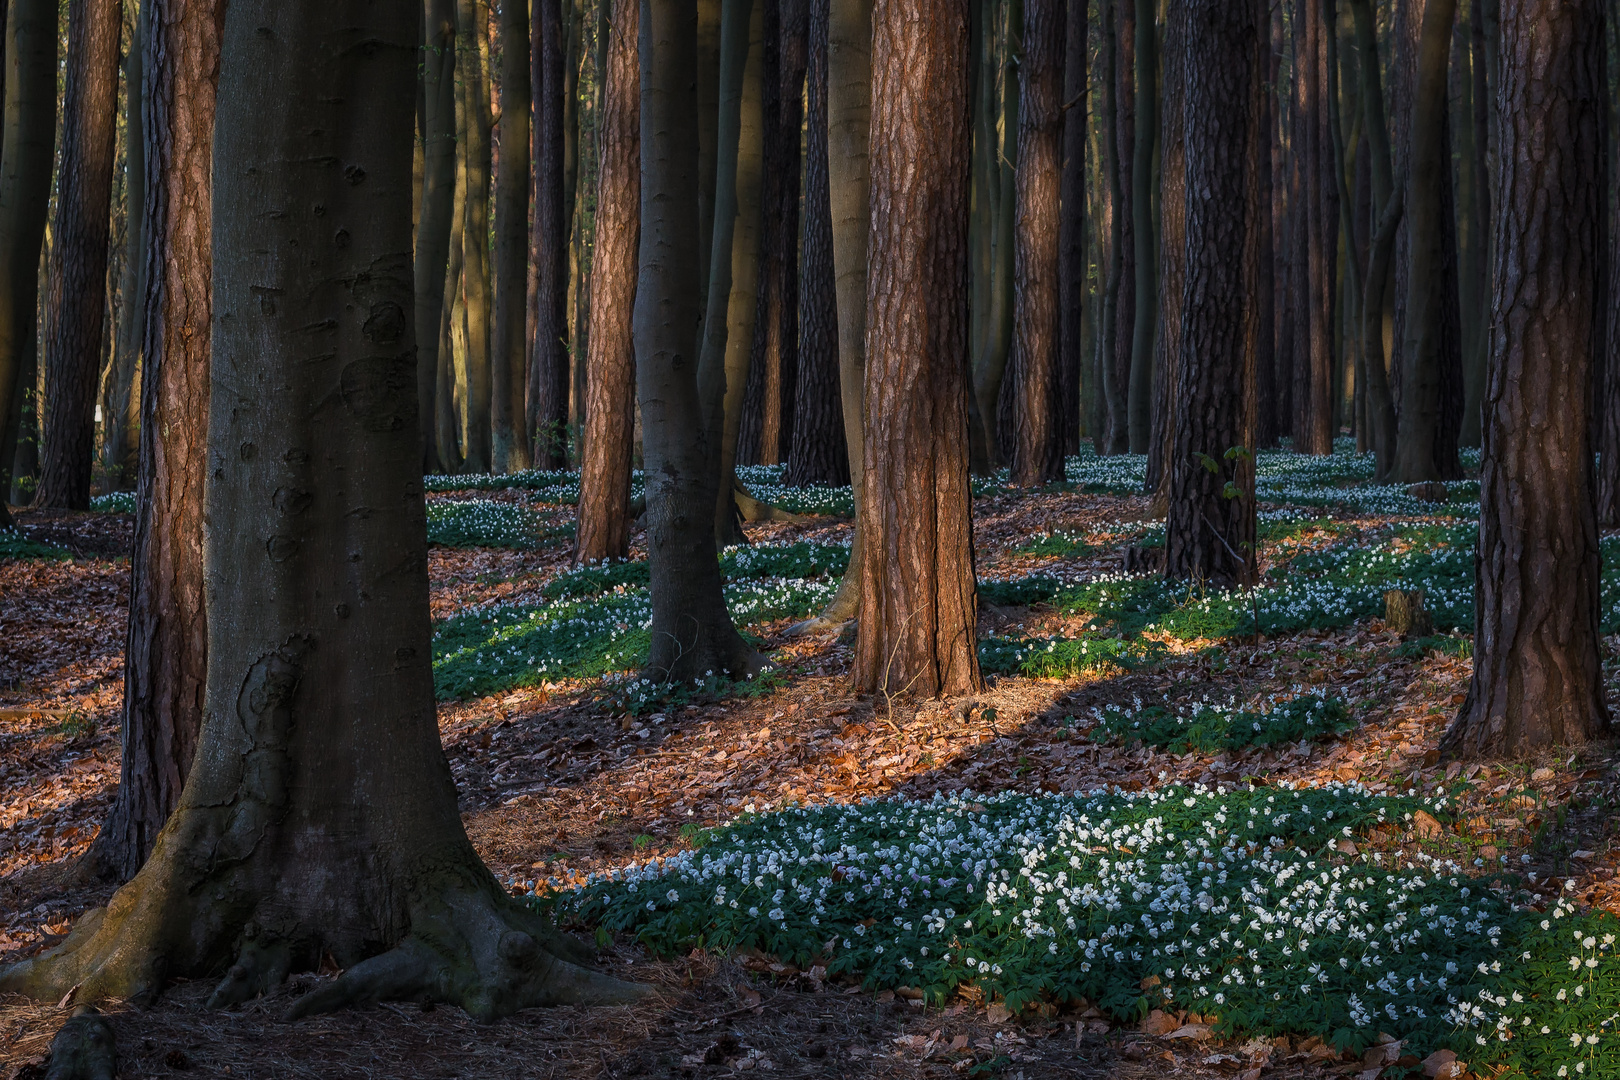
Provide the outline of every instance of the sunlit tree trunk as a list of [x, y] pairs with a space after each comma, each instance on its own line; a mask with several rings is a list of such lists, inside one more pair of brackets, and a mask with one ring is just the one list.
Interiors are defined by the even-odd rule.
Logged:
[[492, 463], [490, 435], [492, 361], [490, 347], [491, 288], [489, 239], [490, 235], [491, 113], [486, 69], [488, 12], [486, 0], [458, 0], [459, 43], [458, 80], [464, 105], [461, 147], [467, 177], [463, 194], [462, 269], [461, 295], [464, 306], [466, 405], [466, 467], [475, 472], [489, 472]]
[[862, 494], [862, 605], [852, 682], [863, 690], [936, 696], [975, 692], [982, 684], [976, 652], [977, 603], [973, 557], [968, 458], [967, 238], [970, 149], [968, 94], [968, 4], [963, 0], [880, 0], [873, 12], [872, 58], [870, 286], [867, 313], [865, 452], [866, 480]]
[[424, 149], [423, 184], [415, 244], [415, 326], [418, 344], [418, 389], [424, 450], [424, 472], [448, 470], [448, 463], [441, 462], [436, 431], [442, 327], [445, 313], [447, 278], [452, 236], [457, 234], [457, 114], [456, 91], [457, 31], [454, 0], [424, 0], [425, 25], [422, 70], [424, 102]]
[[140, 403], [137, 391], [144, 323], [145, 265], [144, 253], [145, 179], [145, 141], [142, 123], [143, 55], [145, 51], [150, 4], [142, 4], [135, 18], [135, 40], [126, 51], [125, 70], [126, 102], [124, 142], [125, 178], [125, 246], [119, 285], [121, 300], [112, 367], [103, 396], [104, 434], [102, 449], [102, 472], [115, 490], [134, 490], [139, 454]]
[[1475, 657], [1471, 686], [1457, 717], [1441, 741], [1441, 753], [1471, 757], [1528, 754], [1545, 747], [1580, 745], [1608, 730], [1599, 630], [1600, 555], [1593, 497], [1593, 459], [1586, 414], [1599, 345], [1595, 340], [1604, 238], [1600, 235], [1605, 107], [1603, 7], [1599, 0], [1504, 0], [1501, 24], [1501, 168], [1493, 199], [1495, 236], [1490, 362], [1485, 399], [1479, 550], [1477, 555]]

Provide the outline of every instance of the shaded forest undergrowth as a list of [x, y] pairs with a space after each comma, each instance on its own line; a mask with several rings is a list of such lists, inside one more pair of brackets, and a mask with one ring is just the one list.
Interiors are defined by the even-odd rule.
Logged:
[[[1569, 1031], [1616, 991], [1612, 942], [1536, 944], [1537, 953], [1593, 960], [1601, 990], [1553, 999], [1556, 972], [1525, 965], [1523, 987], [1475, 970], [1492, 927], [1516, 943], [1620, 906], [1610, 814], [1620, 795], [1614, 748], [1604, 744], [1524, 763], [1441, 764], [1435, 745], [1469, 685], [1476, 482], [1412, 491], [1370, 485], [1371, 460], [1344, 451], [1331, 457], [1261, 456], [1261, 588], [1225, 595], [1167, 585], [1152, 572], [1162, 532], [1140, 491], [1142, 458], [1071, 458], [1067, 483], [1036, 494], [975, 482], [984, 695], [939, 703], [854, 697], [846, 690], [849, 637], [789, 638], [783, 632], [830, 597], [849, 555], [848, 489], [782, 489], [777, 470], [744, 471], [751, 490], [811, 520], [747, 526], [751, 544], [721, 556], [733, 613], [776, 664], [752, 684], [671, 686], [637, 677], [647, 615], [645, 563], [569, 567], [575, 480], [566, 473], [436, 478], [430, 487], [432, 597], [441, 727], [474, 844], [515, 891], [544, 895], [604, 947], [604, 964], [664, 990], [657, 1008], [606, 1015], [559, 1009], [480, 1031], [454, 1010], [371, 1008], [285, 1029], [272, 1001], [224, 1015], [201, 1010], [202, 988], [183, 984], [151, 1013], [117, 1012], [125, 1075], [339, 1076], [718, 1075], [754, 1069], [790, 1075], [1279, 1075], [1444, 1073], [1448, 1044], [1480, 1063], [1499, 1059], [1501, 1046], [1601, 1069], [1615, 1061], [1609, 1041], [1570, 1049]], [[20, 515], [22, 532], [0, 535], [0, 955], [17, 959], [61, 938], [75, 915], [109, 894], [76, 874], [115, 785], [129, 518], [116, 497], [91, 515]], [[36, 1063], [66, 1011], [13, 1001], [0, 1008], [0, 1061]], [[1336, 967], [1317, 1011], [1291, 1005], [1273, 1017], [1238, 961], [1283, 974]], [[1478, 1006], [1481, 994], [1530, 993], [1536, 1022], [1474, 1055], [1468, 1047], [1512, 1008], [1444, 1017], [1448, 993]], [[1403, 639], [1382, 622], [1386, 589], [1423, 589], [1433, 630]], [[1430, 939], [1406, 949], [1356, 936], [1355, 919], [1404, 926], [1403, 904], [1421, 913]], [[958, 860], [890, 921], [894, 872], [916, 875], [950, 848]], [[1605, 546], [1604, 633], [1620, 634], [1620, 538]], [[1305, 960], [1289, 911], [1341, 917]], [[705, 859], [732, 881], [730, 899], [692, 888]], [[663, 857], [657, 886], [610, 876]], [[1388, 883], [1417, 876], [1411, 903], [1388, 901]], [[1085, 925], [1065, 926], [1068, 892]]]

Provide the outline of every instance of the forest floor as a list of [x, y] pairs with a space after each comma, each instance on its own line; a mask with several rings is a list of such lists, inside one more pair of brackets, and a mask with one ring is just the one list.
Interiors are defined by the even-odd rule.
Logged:
[[[1148, 502], [1112, 473], [1032, 494], [984, 484], [974, 506], [988, 690], [967, 700], [913, 701], [851, 694], [848, 637], [788, 638], [782, 633], [837, 581], [825, 554], [848, 542], [850, 522], [832, 515], [746, 527], [754, 555], [733, 556], [731, 579], [758, 592], [731, 602], [777, 667], [761, 684], [645, 698], [616, 671], [613, 648], [634, 649], [635, 576], [599, 583], [568, 563], [572, 508], [551, 477], [492, 492], [440, 482], [430, 570], [441, 688], [440, 725], [473, 844], [516, 893], [541, 892], [700, 843], [703, 830], [768, 807], [1020, 792], [1141, 791], [1173, 785], [1358, 785], [1367, 792], [1453, 792], [1454, 817], [1380, 835], [1382, 848], [1525, 875], [1532, 904], [1560, 895], [1620, 913], [1620, 850], [1610, 809], [1620, 801], [1620, 753], [1608, 742], [1521, 762], [1442, 764], [1435, 746], [1469, 686], [1469, 639], [1442, 631], [1403, 641], [1369, 605], [1389, 560], [1442, 562], [1478, 511], [1466, 482], [1436, 505], [1357, 480], [1360, 458], [1271, 491], [1260, 563], [1282, 598], [1264, 611], [1255, 598], [1117, 596], [1125, 562], [1153, 558]], [[1127, 1024], [1084, 1002], [1027, 1010], [1018, 1016], [968, 990], [937, 1006], [752, 951], [657, 956], [627, 936], [604, 935], [603, 966], [661, 991], [653, 1004], [627, 1009], [534, 1011], [482, 1028], [456, 1010], [381, 1005], [288, 1025], [276, 1017], [314, 975], [236, 1011], [206, 1011], [207, 984], [181, 982], [148, 1012], [113, 1006], [123, 1077], [712, 1077], [754, 1071], [787, 1077], [925, 1077], [1374, 1076], [1402, 1055], [1396, 1041], [1341, 1055], [1315, 1038], [1218, 1040], [1201, 1017], [1171, 1008]], [[116, 785], [130, 517], [113, 509], [77, 516], [19, 511], [20, 535], [0, 536], [0, 963], [58, 942], [76, 917], [111, 894], [79, 869]], [[1304, 693], [1343, 703], [1347, 731], [1268, 745], [1202, 745], [1107, 732], [1148, 707], [1283, 701]], [[64, 1008], [0, 998], [0, 1076], [35, 1077]], [[595, 602], [613, 625], [590, 656], [545, 620]], [[1430, 590], [1438, 624], [1472, 625], [1444, 567]], [[780, 551], [808, 565], [750, 580], [748, 563]], [[1309, 592], [1327, 579], [1361, 584], [1334, 602]], [[533, 673], [539, 655], [556, 659], [556, 678]]]

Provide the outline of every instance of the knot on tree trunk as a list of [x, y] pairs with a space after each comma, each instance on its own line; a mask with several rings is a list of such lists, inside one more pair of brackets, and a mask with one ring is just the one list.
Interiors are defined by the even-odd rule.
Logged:
[[1399, 632], [1405, 640], [1430, 636], [1435, 632], [1433, 622], [1424, 605], [1425, 593], [1421, 590], [1391, 590], [1384, 593], [1386, 627]]

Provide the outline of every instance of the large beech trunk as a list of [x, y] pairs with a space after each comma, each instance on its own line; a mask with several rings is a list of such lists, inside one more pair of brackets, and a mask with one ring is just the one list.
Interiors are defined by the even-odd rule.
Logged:
[[600, 161], [596, 207], [596, 236], [592, 261], [586, 390], [576, 557], [581, 563], [628, 556], [629, 506], [634, 421], [635, 357], [631, 318], [636, 294], [637, 252], [640, 236], [640, 104], [637, 44], [640, 0], [613, 0], [601, 114], [599, 118]]
[[117, 91], [122, 12], [119, 0], [76, 0], [70, 3], [61, 155], [53, 243], [51, 248], [46, 323], [44, 446], [37, 506], [88, 510], [94, 453], [96, 396], [101, 365], [110, 223], [109, 209], [116, 142]]
[[810, 0], [807, 63], [803, 252], [798, 294], [799, 366], [795, 408], [795, 428], [784, 481], [789, 484], [846, 484], [851, 479], [839, 385], [838, 318], [829, 181], [827, 96], [829, 0]]
[[1016, 185], [1014, 324], [1011, 365], [1016, 423], [1013, 441], [1012, 479], [1026, 488], [1059, 481], [1064, 478], [1059, 357], [1061, 326], [1059, 306], [1060, 286], [1061, 187], [1063, 164], [1063, 98], [1066, 0], [1025, 0], [1022, 42], [1019, 149]]
[[[247, 1000], [331, 955], [344, 975], [294, 1003], [293, 1016], [386, 997], [453, 1002], [482, 1020], [548, 1001], [626, 999], [636, 991], [556, 959], [542, 920], [503, 892], [467, 841], [435, 722], [412, 317], [411, 164], [417, 21], [412, 6], [347, 0], [232, 0], [224, 25], [215, 163], [220, 182], [214, 216], [215, 391], [210, 420], [208, 583], [212, 604], [206, 717], [197, 760], [179, 805], [143, 870], [103, 908], [85, 916], [62, 946], [0, 974], [0, 987], [44, 998], [153, 1000], [166, 978], [223, 975], [211, 1000], [217, 1007]], [[292, 205], [320, 205], [323, 214], [281, 213]]]
[[652, 621], [648, 676], [670, 682], [703, 678], [708, 671], [741, 677], [758, 669], [762, 661], [738, 635], [725, 606], [715, 544], [714, 515], [718, 496], [717, 425], [707, 422], [720, 411], [719, 395], [700, 393], [694, 329], [699, 325], [697, 100], [692, 74], [697, 54], [697, 16], [695, 0], [642, 0], [640, 34], [641, 81], [641, 223], [634, 329], [638, 395], [642, 414]]
[[148, 292], [136, 300], [143, 308], [144, 328], [139, 477], [126, 650], [120, 785], [93, 852], [98, 872], [126, 881], [141, 868], [180, 798], [197, 746], [205, 708], [208, 632], [205, 604], [204, 502], [208, 460], [210, 379], [212, 143], [224, 3], [219, 0], [148, 0], [143, 125], [147, 134], [144, 275]]
[[1586, 418], [1594, 367], [1598, 360], [1598, 289], [1604, 241], [1601, 228], [1605, 104], [1603, 4], [1595, 0], [1503, 0], [1501, 24], [1501, 168], [1492, 201], [1495, 234], [1490, 356], [1484, 410], [1480, 535], [1477, 559], [1475, 659], [1469, 694], [1441, 743], [1442, 753], [1469, 756], [1530, 753], [1544, 747], [1583, 744], [1609, 729], [1598, 626], [1600, 559], [1593, 498], [1593, 454]]
[[967, 0], [880, 0], [873, 12], [870, 281], [867, 311], [865, 452], [866, 482], [860, 498], [862, 602], [852, 682], [862, 690], [935, 696], [975, 692], [982, 684], [976, 650], [977, 604], [972, 537], [968, 457], [967, 235], [970, 156]]
[[528, 468], [531, 458], [530, 440], [525, 436], [527, 351], [526, 318], [530, 175], [529, 163], [531, 86], [528, 6], [509, 0], [500, 6], [500, 25], [502, 42], [499, 134], [502, 148], [495, 181], [494, 295], [491, 354], [492, 379], [491, 442], [494, 471], [507, 472]]
[[1185, 283], [1176, 379], [1178, 430], [1176, 452], [1171, 463], [1166, 545], [1166, 575], [1223, 585], [1248, 584], [1254, 577], [1255, 504], [1252, 447], [1255, 374], [1253, 344], [1260, 324], [1253, 300], [1257, 286], [1259, 223], [1258, 158], [1260, 154], [1257, 4], [1230, 0], [1185, 0]]
[[56, 112], [57, 0], [10, 0], [5, 27], [4, 131], [0, 151], [0, 425], [0, 528], [11, 524], [4, 494], [11, 488], [13, 456], [23, 424], [21, 402], [31, 386], [36, 335], [39, 267], [51, 186]]
[[537, 468], [552, 469], [565, 467], [569, 377], [568, 337], [566, 316], [569, 273], [568, 202], [564, 188], [565, 150], [564, 84], [566, 61], [560, 0], [537, 0], [532, 23], [534, 116], [533, 198], [529, 256], [536, 269], [536, 295], [527, 390], [527, 434], [533, 441], [532, 461]]
[[415, 246], [415, 327], [418, 345], [418, 386], [425, 472], [450, 471], [451, 460], [441, 460], [436, 432], [441, 355], [440, 342], [446, 304], [446, 281], [453, 237], [458, 235], [456, 221], [457, 144], [456, 95], [457, 32], [454, 0], [425, 0], [425, 29], [423, 53], [424, 132], [423, 178]]

